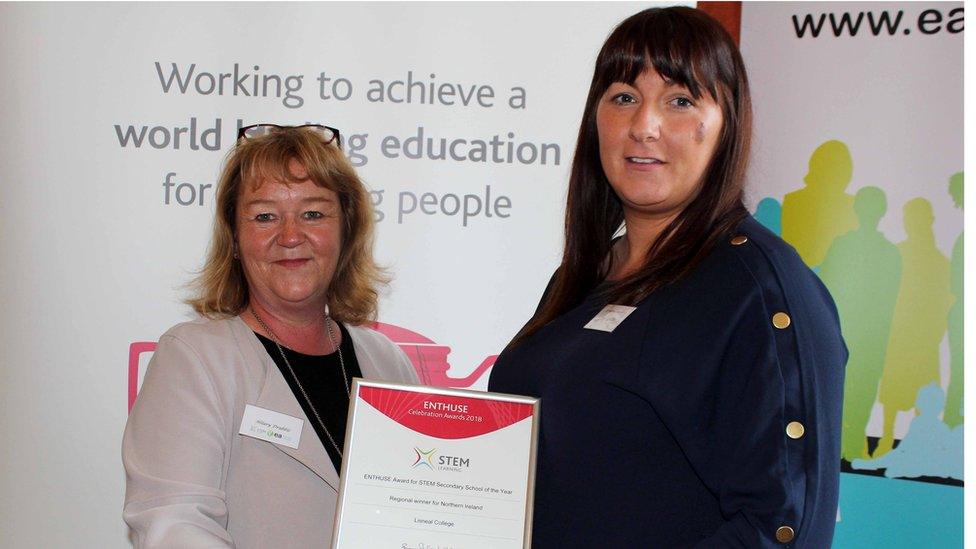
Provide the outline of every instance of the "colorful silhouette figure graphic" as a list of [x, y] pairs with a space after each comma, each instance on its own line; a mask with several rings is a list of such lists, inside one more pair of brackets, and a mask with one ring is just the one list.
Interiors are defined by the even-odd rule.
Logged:
[[820, 268], [819, 275], [835, 300], [840, 315], [842, 332], [850, 353], [846, 371], [843, 412], [842, 457], [849, 460], [868, 457], [866, 431], [882, 375], [902, 269], [899, 249], [876, 228], [887, 209], [886, 196], [880, 188], [869, 186], [859, 190], [855, 198], [854, 209], [859, 220], [859, 228], [837, 238], [830, 247]]
[[[953, 246], [950, 264], [950, 289], [955, 300], [949, 312], [948, 321], [948, 337], [950, 353], [950, 375], [944, 417], [944, 422], [950, 427], [955, 427], [963, 423], [961, 411], [963, 405], [964, 365], [963, 361], [964, 345], [964, 279], [964, 233], [960, 233]], [[950, 177], [949, 192], [957, 208], [963, 209], [964, 181], [964, 172], [959, 172]]]
[[852, 179], [853, 163], [847, 146], [840, 141], [832, 140], [822, 144], [813, 152], [809, 161], [808, 172], [804, 178], [805, 188], [786, 194], [782, 206], [782, 238], [795, 247], [804, 262], [812, 268], [821, 264], [830, 245], [835, 238], [856, 228], [857, 220], [853, 210], [854, 197], [844, 192]]
[[908, 239], [898, 245], [902, 259], [902, 276], [879, 391], [879, 400], [883, 407], [884, 431], [874, 455], [878, 457], [890, 451], [894, 442], [893, 430], [897, 412], [912, 409], [918, 389], [933, 382], [939, 383], [939, 347], [947, 327], [947, 316], [952, 300], [949, 285], [949, 261], [936, 246], [932, 227], [934, 219], [931, 204], [923, 198], [916, 198], [905, 204], [903, 218]]
[[961, 427], [952, 430], [938, 418], [943, 409], [944, 393], [937, 383], [932, 383], [920, 389], [914, 406], [919, 414], [912, 422], [906, 435], [897, 448], [882, 457], [873, 460], [857, 459], [852, 462], [852, 468], [862, 470], [873, 470], [886, 469], [885, 476], [889, 478], [914, 478], [924, 476], [951, 478], [963, 480], [963, 431]]
[[781, 219], [782, 215], [782, 206], [777, 200], [771, 197], [766, 197], [758, 202], [754, 216], [760, 223], [776, 235], [782, 235]]

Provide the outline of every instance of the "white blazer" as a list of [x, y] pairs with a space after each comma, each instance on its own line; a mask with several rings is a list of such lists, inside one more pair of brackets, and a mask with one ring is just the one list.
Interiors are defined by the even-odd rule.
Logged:
[[[131, 528], [132, 543], [141, 548], [170, 547], [311, 548], [329, 545], [340, 478], [313, 427], [280, 371], [250, 328], [238, 317], [222, 320], [199, 320], [174, 326], [161, 337], [126, 425], [121, 452], [126, 473], [126, 489], [123, 518]], [[406, 383], [420, 383], [407, 356], [385, 336], [367, 328], [347, 326], [364, 377]], [[238, 434], [246, 403], [305, 420], [298, 450]]]

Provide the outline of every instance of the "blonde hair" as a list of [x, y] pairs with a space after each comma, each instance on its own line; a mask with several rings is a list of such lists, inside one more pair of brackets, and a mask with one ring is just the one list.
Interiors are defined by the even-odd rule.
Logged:
[[295, 160], [307, 171], [307, 179], [336, 193], [341, 207], [343, 232], [337, 267], [328, 289], [328, 304], [331, 316], [341, 322], [358, 325], [374, 320], [377, 312], [378, 287], [388, 283], [388, 278], [374, 261], [372, 253], [374, 220], [368, 191], [338, 146], [325, 143], [321, 136], [306, 128], [283, 128], [262, 136], [241, 140], [229, 153], [219, 178], [216, 194], [216, 212], [210, 244], [204, 266], [189, 285], [194, 295], [185, 301], [198, 313], [209, 318], [223, 318], [241, 314], [248, 305], [249, 297], [248, 285], [240, 262], [235, 256], [238, 198], [244, 184], [255, 186], [266, 180], [295, 185], [304, 181], [291, 172], [288, 165]]

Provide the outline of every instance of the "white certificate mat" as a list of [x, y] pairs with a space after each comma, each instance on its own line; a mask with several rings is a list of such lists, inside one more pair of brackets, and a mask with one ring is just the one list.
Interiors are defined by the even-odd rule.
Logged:
[[357, 380], [353, 384], [332, 547], [337, 549], [526, 548], [531, 546], [532, 499], [539, 414], [539, 399], [511, 395]]

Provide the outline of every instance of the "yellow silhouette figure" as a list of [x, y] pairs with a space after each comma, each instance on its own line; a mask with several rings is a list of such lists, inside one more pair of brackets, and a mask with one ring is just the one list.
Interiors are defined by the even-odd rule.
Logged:
[[845, 376], [841, 456], [848, 461], [869, 457], [866, 430], [877, 395], [885, 363], [885, 357], [901, 276], [901, 258], [899, 250], [876, 227], [887, 211], [887, 202], [884, 192], [878, 187], [868, 186], [859, 190], [855, 198], [854, 209], [859, 220], [859, 228], [837, 238], [830, 247], [820, 268], [819, 275], [835, 300], [840, 317], [842, 332], [850, 353]]
[[813, 153], [809, 161], [808, 172], [804, 178], [805, 188], [786, 194], [782, 206], [782, 238], [795, 247], [805, 263], [811, 267], [820, 266], [830, 245], [837, 237], [855, 229], [857, 222], [853, 207], [854, 197], [844, 192], [852, 179], [853, 163], [847, 146], [842, 141], [832, 140], [820, 145]]
[[912, 409], [918, 390], [931, 383], [939, 383], [939, 347], [947, 328], [947, 316], [951, 303], [949, 261], [936, 246], [932, 227], [934, 219], [931, 204], [922, 197], [907, 202], [904, 208], [904, 223], [908, 239], [898, 245], [902, 258], [902, 275], [878, 398], [883, 407], [884, 431], [874, 454], [875, 458], [892, 450], [894, 437], [893, 432], [896, 412]]
[[[964, 344], [963, 340], [964, 322], [964, 292], [963, 287], [964, 265], [964, 235], [962, 232], [957, 238], [953, 247], [950, 263], [951, 268], [950, 283], [951, 291], [955, 299], [948, 318], [948, 336], [950, 352], [950, 381], [948, 387], [943, 421], [950, 427], [956, 427], [964, 421], [961, 411], [963, 402], [964, 368], [963, 360]], [[959, 172], [950, 177], [949, 192], [957, 208], [963, 209], [964, 183], [964, 172]]]

